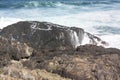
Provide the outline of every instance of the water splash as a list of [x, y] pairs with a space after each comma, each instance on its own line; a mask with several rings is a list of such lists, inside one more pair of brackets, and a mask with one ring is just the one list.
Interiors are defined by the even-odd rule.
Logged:
[[80, 46], [80, 43], [79, 38], [76, 32], [72, 30], [70, 30], [71, 44], [72, 42], [73, 47], [77, 48], [75, 47]]

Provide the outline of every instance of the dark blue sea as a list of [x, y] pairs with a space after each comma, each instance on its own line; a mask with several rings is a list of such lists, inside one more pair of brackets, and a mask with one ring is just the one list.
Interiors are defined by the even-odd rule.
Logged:
[[27, 20], [32, 21], [32, 20], [39, 21], [45, 21], [55, 23], [62, 25], [71, 26], [69, 27], [74, 26], [82, 28], [86, 31], [91, 33], [100, 37], [104, 40], [108, 42], [109, 42], [111, 48], [112, 47], [120, 48], [120, 8], [120, 0], [0, 0], [0, 28], [2, 28], [13, 23], [20, 21], [25, 21]]

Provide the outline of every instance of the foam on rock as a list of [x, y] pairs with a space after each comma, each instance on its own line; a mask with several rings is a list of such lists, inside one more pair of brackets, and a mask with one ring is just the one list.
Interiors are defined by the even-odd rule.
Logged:
[[99, 38], [89, 33], [87, 33], [81, 28], [73, 27], [69, 27], [60, 25], [47, 22], [30, 21], [21, 21], [23, 22], [19, 22], [8, 26], [2, 29], [0, 33], [1, 35], [2, 36], [10, 39], [13, 40], [13, 39], [19, 41], [23, 43], [28, 43], [26, 44], [36, 49], [47, 48], [52, 49], [56, 49], [54, 48], [58, 49], [62, 47], [65, 49], [68, 48], [76, 48], [76, 47], [81, 45], [84, 41], [85, 34], [87, 34], [87, 38], [90, 40], [89, 43], [84, 43], [87, 44], [97, 44], [103, 40], [99, 40]]

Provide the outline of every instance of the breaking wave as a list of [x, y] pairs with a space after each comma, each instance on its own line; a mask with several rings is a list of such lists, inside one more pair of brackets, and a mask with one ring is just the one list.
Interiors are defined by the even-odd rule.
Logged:
[[79, 1], [81, 0], [75, 1], [66, 1], [68, 0], [64, 1], [56, 1], [58, 0], [54, 1], [27, 1], [29, 0], [23, 1], [22, 0], [17, 2], [16, 2], [13, 0], [15, 2], [9, 1], [5, 1], [7, 2], [1, 1], [0, 2], [0, 9], [5, 8], [15, 8], [13, 9], [20, 8], [33, 8], [46, 7], [55, 8], [56, 7], [71, 6], [82, 6], [97, 5], [103, 5], [107, 4], [105, 5], [116, 3], [120, 3], [120, 1], [111, 1], [113, 2], [107, 1], [100, 1], [102, 0], [98, 1], [95, 0], [94, 2], [94, 0], [90, 1], [85, 0], [83, 1], [84, 0]]

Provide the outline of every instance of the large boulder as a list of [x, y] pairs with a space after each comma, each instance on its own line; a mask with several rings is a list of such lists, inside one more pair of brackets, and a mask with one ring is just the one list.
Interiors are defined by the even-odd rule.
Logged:
[[[45, 22], [29, 21], [22, 21], [24, 22], [19, 22], [8, 26], [4, 28], [1, 30], [0, 35], [7, 38], [12, 40], [16, 40], [24, 43], [28, 43], [27, 44], [35, 49], [58, 49], [62, 50], [63, 49], [76, 48], [76, 47], [81, 45], [83, 38], [84, 40], [84, 36], [86, 33], [88, 37], [93, 43], [91, 44], [98, 43], [96, 42], [101, 40], [98, 38], [97, 37], [85, 32], [83, 29], [75, 27], [68, 27], [64, 26], [51, 23]], [[94, 40], [97, 39], [97, 41]]]

